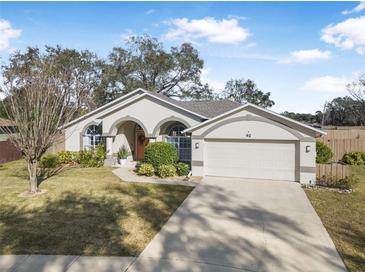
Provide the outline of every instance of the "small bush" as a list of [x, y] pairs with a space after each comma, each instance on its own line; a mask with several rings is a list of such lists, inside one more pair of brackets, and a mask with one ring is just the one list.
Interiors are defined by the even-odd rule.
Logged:
[[333, 154], [330, 148], [322, 142], [318, 141], [316, 143], [316, 163], [324, 164], [329, 162], [332, 159], [333, 155]]
[[47, 154], [43, 156], [40, 161], [40, 167], [43, 168], [56, 168], [59, 164], [57, 155], [53, 154]]
[[123, 146], [119, 148], [118, 154], [118, 158], [121, 159], [127, 159], [128, 155], [128, 150], [124, 144]]
[[177, 175], [175, 166], [170, 164], [171, 165], [161, 165], [158, 169], [158, 175], [163, 178], [176, 176]]
[[344, 190], [348, 190], [353, 188], [354, 185], [358, 183], [358, 178], [354, 175], [353, 174], [349, 176], [344, 177], [346, 178], [339, 179], [335, 177], [322, 176], [320, 179], [317, 179], [317, 185], [332, 188], [336, 188]]
[[178, 175], [181, 176], [187, 176], [189, 174], [190, 168], [188, 164], [180, 162], [175, 165], [177, 172]]
[[75, 153], [74, 153], [70, 151], [61, 151], [57, 153], [59, 163], [62, 164], [69, 164], [75, 162]]
[[146, 163], [141, 164], [138, 168], [137, 171], [137, 172], [139, 175], [152, 176], [154, 175], [155, 171], [154, 167], [150, 164]]
[[156, 170], [162, 165], [171, 165], [175, 164], [178, 158], [177, 151], [174, 145], [168, 143], [162, 142], [154, 142], [156, 143], [151, 143], [145, 147], [144, 158], [145, 162], [153, 165]]
[[92, 150], [84, 150], [79, 152], [75, 160], [82, 167], [99, 167], [103, 166], [104, 161], [105, 157], [105, 150], [103, 145], [98, 145], [95, 150], [91, 149]]
[[365, 152], [348, 152], [350, 153], [346, 153], [343, 158], [343, 162], [350, 165], [365, 165]]

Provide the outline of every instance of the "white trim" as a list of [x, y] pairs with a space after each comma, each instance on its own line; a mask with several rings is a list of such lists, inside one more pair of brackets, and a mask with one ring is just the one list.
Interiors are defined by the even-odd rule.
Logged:
[[326, 135], [327, 133], [323, 131], [317, 129], [294, 120], [269, 110], [260, 107], [250, 103], [247, 103], [234, 109], [228, 111], [213, 118], [203, 122], [197, 125], [184, 130], [183, 133], [191, 132], [208, 124], [216, 121], [240, 110], [242, 110], [250, 106], [257, 109], [277, 117], [284, 120], [284, 121], [288, 121], [296, 124], [302, 127], [309, 129], [322, 135]]
[[[144, 93], [133, 99], [138, 99], [144, 97], [144, 95], [147, 95], [158, 100], [166, 103], [179, 109], [199, 117], [204, 119], [208, 119], [208, 117], [202, 115], [192, 111], [186, 109], [170, 102], [162, 99], [156, 96], [155, 96], [145, 89], [139, 88], [130, 92], [125, 95], [118, 98], [94, 110], [80, 117], [73, 120], [66, 124], [61, 127], [64, 129], [75, 123], [76, 123], [101, 111], [107, 109], [108, 107], [113, 105], [119, 102], [124, 100], [125, 98], [135, 94], [136, 93], [141, 91]], [[103, 117], [105, 115], [109, 112], [105, 112], [107, 113], [102, 114]], [[131, 100], [127, 102], [133, 102], [133, 100]]]

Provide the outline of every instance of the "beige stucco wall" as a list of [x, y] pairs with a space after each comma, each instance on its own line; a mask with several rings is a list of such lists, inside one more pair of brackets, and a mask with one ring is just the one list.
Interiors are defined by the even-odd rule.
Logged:
[[[129, 120], [140, 123], [142, 127], [146, 129], [145, 136], [156, 138], [161, 141], [163, 139], [159, 134], [159, 130], [156, 131], [157, 126], [166, 121], [176, 121], [183, 122], [188, 127], [194, 126], [201, 122], [201, 118], [153, 98], [137, 94], [131, 97], [117, 105], [112, 106], [110, 110], [106, 110], [95, 114], [67, 128], [65, 132], [65, 150], [77, 151], [81, 149], [83, 141], [83, 134], [88, 125], [102, 123], [103, 127], [103, 134], [116, 136], [113, 138], [107, 138], [107, 148], [109, 155], [118, 151], [119, 147], [125, 144], [130, 146], [132, 143], [125, 140], [132, 140], [132, 136], [126, 136], [127, 132], [117, 132], [122, 124]], [[119, 124], [115, 122], [120, 121]], [[113, 139], [111, 142], [109, 139]]]
[[[192, 174], [195, 176], [205, 176], [204, 165], [204, 151], [206, 140], [212, 140], [216, 139], [230, 141], [253, 141], [257, 140], [271, 142], [295, 142], [295, 169], [296, 174], [295, 179], [302, 183], [315, 183], [315, 144], [313, 136], [308, 135], [310, 131], [300, 131], [295, 128], [290, 128], [277, 122], [245, 109], [197, 129], [192, 132]], [[195, 143], [199, 143], [199, 149], [195, 148]], [[309, 152], [306, 152], [306, 146], [310, 147]]]
[[130, 104], [119, 109], [101, 118], [103, 122], [103, 133], [115, 133], [116, 129], [114, 123], [122, 119], [134, 119], [140, 121], [146, 129], [147, 130], [146, 135], [152, 137], [158, 136], [154, 134], [154, 130], [159, 123], [167, 118], [171, 120], [183, 120], [188, 127], [193, 126], [200, 123], [201, 119], [195, 116], [181, 110], [175, 108], [153, 98], [148, 97], [144, 97], [137, 102]]

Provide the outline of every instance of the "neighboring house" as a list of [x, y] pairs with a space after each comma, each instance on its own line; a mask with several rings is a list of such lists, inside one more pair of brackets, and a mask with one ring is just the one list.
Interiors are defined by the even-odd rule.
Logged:
[[201, 176], [208, 175], [297, 181], [303, 183], [315, 183], [315, 159], [316, 153], [315, 138], [326, 133], [319, 130], [280, 115], [276, 113], [251, 104], [242, 105], [229, 100], [209, 101], [177, 101], [163, 95], [141, 89], [137, 89], [65, 125], [65, 146], [66, 150], [76, 151], [93, 147], [100, 143], [105, 143], [108, 157], [113, 157], [124, 143], [129, 149], [133, 160], [143, 160], [144, 154], [144, 148], [149, 142], [162, 141], [174, 144], [177, 148], [180, 161], [191, 162], [193, 176]]
[[15, 133], [16, 131], [16, 127], [13, 122], [7, 119], [1, 118], [0, 119], [0, 164], [3, 163], [11, 161], [20, 159], [22, 156], [21, 152], [8, 140], [9, 138], [9, 133]]
[[16, 128], [13, 122], [10, 120], [2, 118], [0, 118], [0, 141], [4, 141], [8, 140], [9, 136], [8, 135], [9, 132], [15, 133], [16, 129]]

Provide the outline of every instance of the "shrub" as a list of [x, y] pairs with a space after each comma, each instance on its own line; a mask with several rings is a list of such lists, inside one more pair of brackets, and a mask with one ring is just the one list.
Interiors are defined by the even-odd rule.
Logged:
[[190, 169], [189, 165], [185, 163], [180, 162], [175, 165], [177, 172], [178, 175], [181, 176], [187, 176], [189, 173]]
[[102, 144], [100, 144], [96, 146], [96, 148], [94, 156], [95, 160], [99, 163], [99, 166], [102, 166], [106, 157], [105, 146]]
[[176, 176], [177, 175], [175, 166], [170, 164], [168, 165], [161, 165], [158, 169], [158, 175], [163, 178], [168, 177]]
[[346, 164], [353, 165], [364, 165], [365, 163], [365, 152], [349, 152], [344, 155], [343, 160]]
[[53, 154], [47, 154], [43, 156], [40, 161], [40, 167], [43, 168], [56, 168], [59, 164], [57, 155]]
[[333, 154], [330, 148], [322, 142], [318, 141], [316, 141], [316, 163], [324, 164], [329, 162], [332, 159], [333, 155]]
[[119, 148], [118, 154], [118, 158], [121, 159], [126, 159], [128, 156], [128, 150], [124, 144], [123, 146]]
[[334, 176], [334, 177], [323, 176], [319, 179], [317, 181], [317, 185], [332, 188], [336, 188], [346, 190], [353, 188], [354, 185], [358, 183], [358, 178], [354, 175], [353, 174], [349, 176], [344, 177], [346, 178], [339, 179]]
[[150, 164], [146, 163], [141, 164], [138, 168], [137, 171], [137, 172], [139, 175], [152, 176], [154, 175], [155, 171], [154, 167]]
[[75, 153], [74, 153], [70, 151], [61, 151], [57, 153], [58, 158], [58, 162], [61, 164], [69, 164], [75, 162]]
[[146, 163], [152, 164], [156, 171], [161, 165], [173, 165], [178, 160], [177, 151], [174, 145], [163, 142], [156, 142], [150, 144], [146, 146], [144, 154], [144, 159]]
[[99, 167], [103, 166], [104, 161], [105, 157], [105, 150], [103, 145], [98, 145], [95, 150], [91, 149], [92, 150], [84, 150], [79, 152], [75, 160], [82, 167]]

